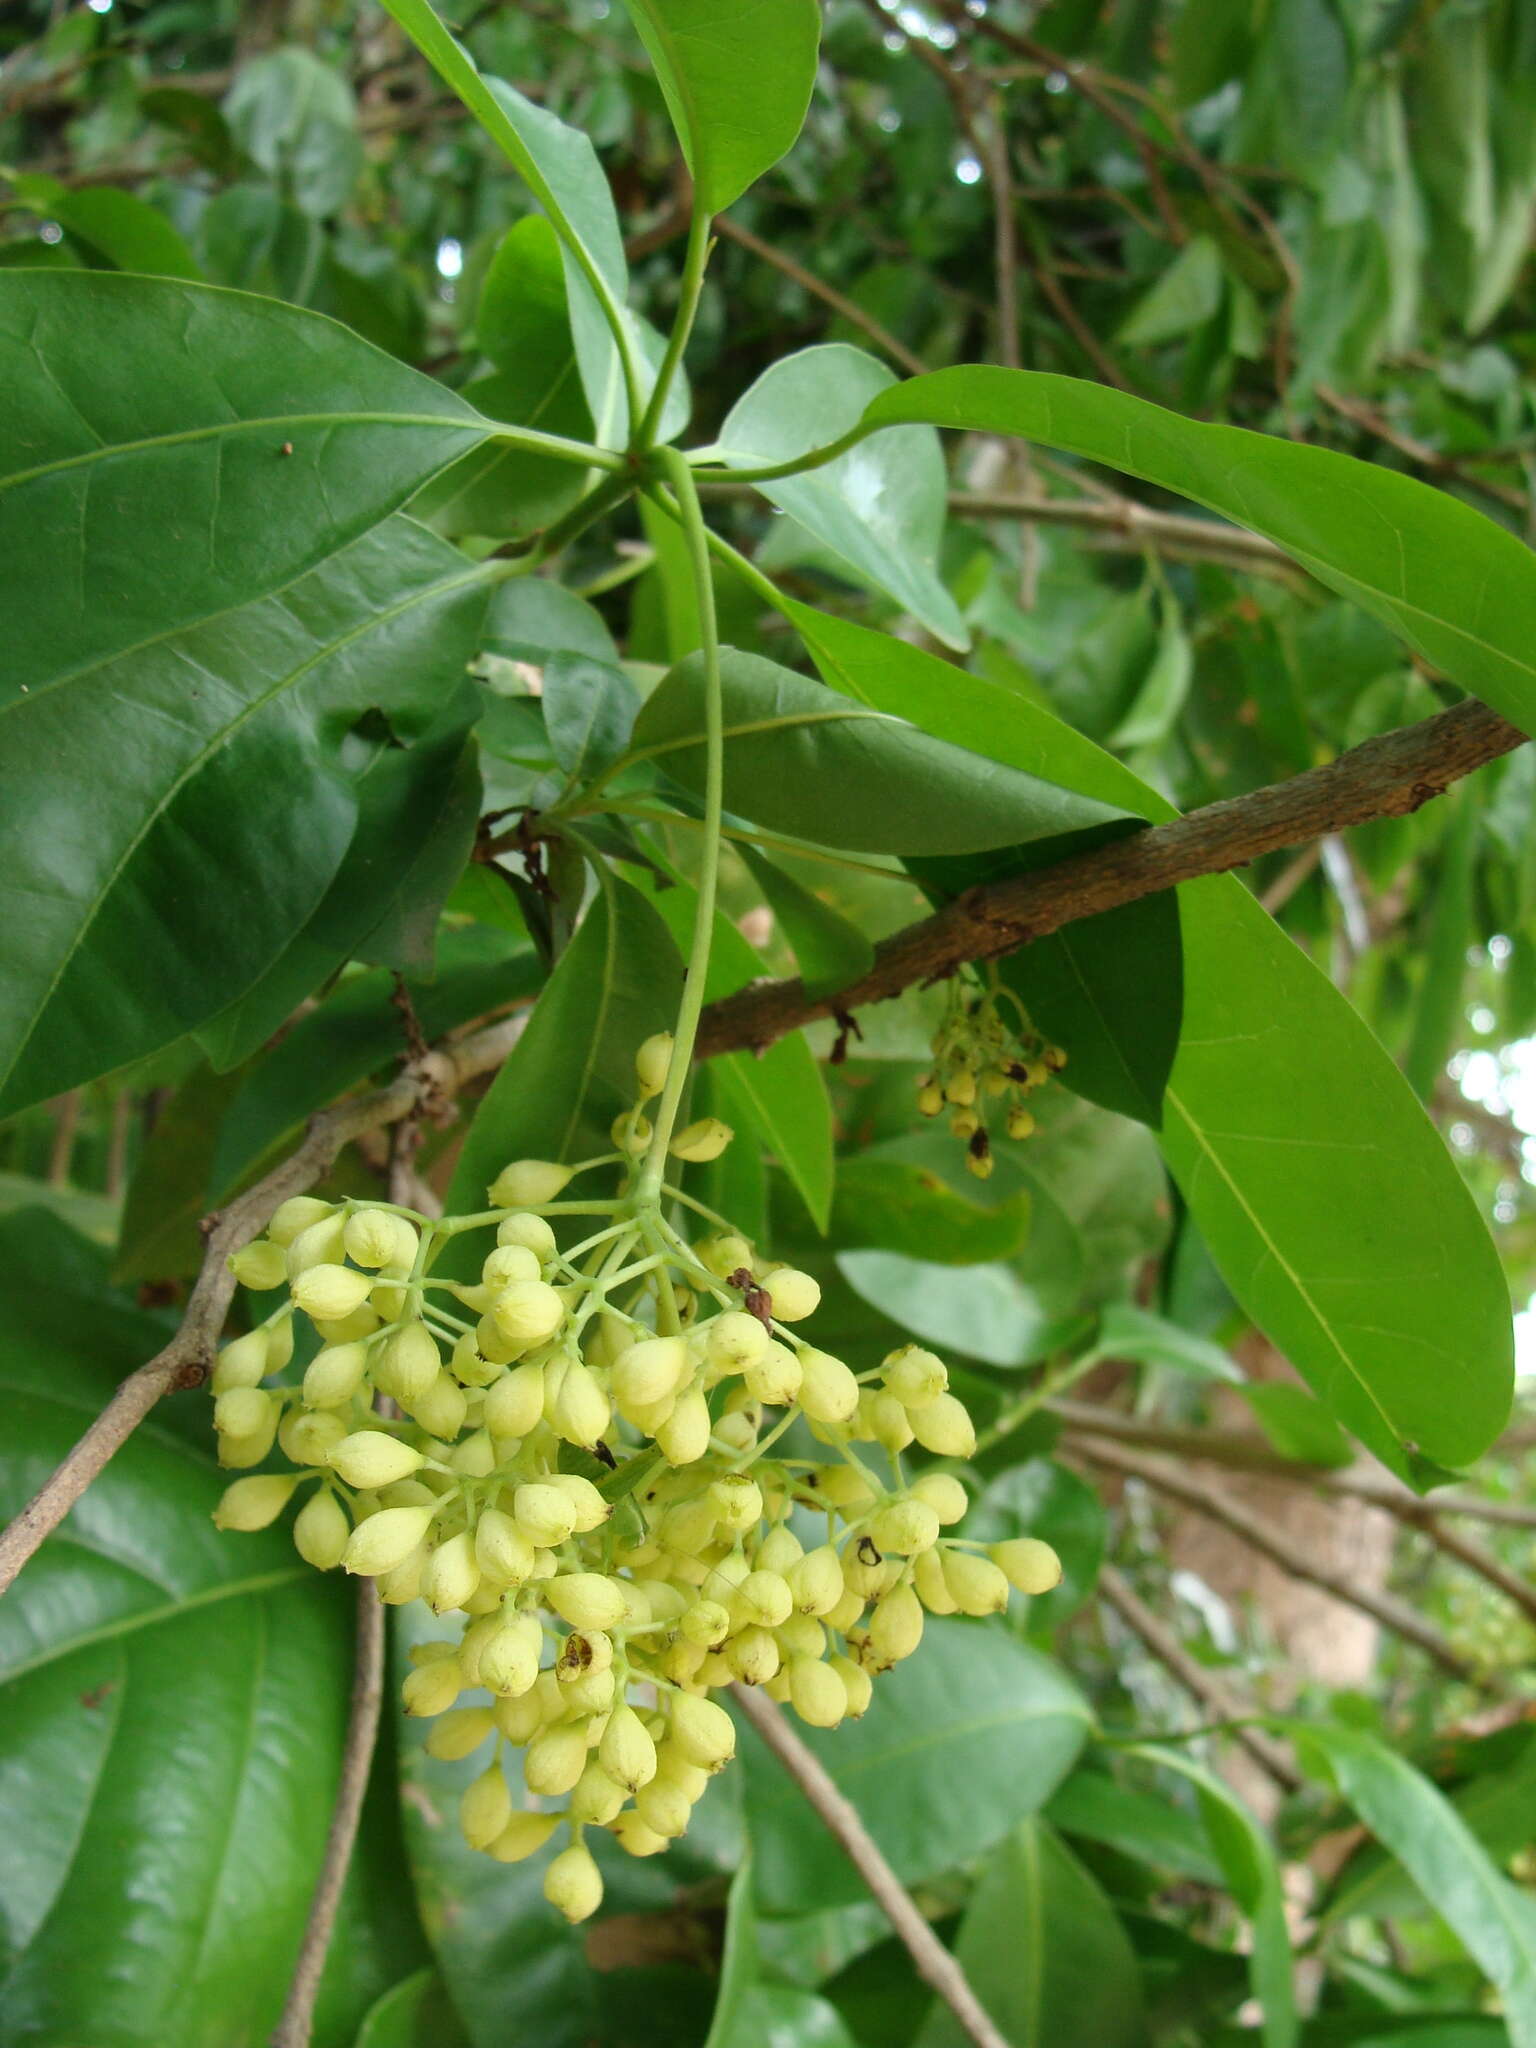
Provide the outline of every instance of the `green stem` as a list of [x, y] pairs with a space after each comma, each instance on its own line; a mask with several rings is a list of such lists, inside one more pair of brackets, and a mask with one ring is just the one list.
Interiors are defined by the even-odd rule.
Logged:
[[873, 425], [861, 421], [836, 440], [793, 459], [754, 468], [739, 468], [734, 465], [721, 466], [718, 451], [710, 448], [691, 451], [689, 459], [695, 465], [718, 465], [721, 481], [757, 483], [798, 475], [823, 467], [851, 449], [872, 433], [879, 430], [879, 423]]
[[659, 1201], [667, 1154], [690, 1065], [702, 1009], [713, 934], [723, 811], [723, 704], [719, 641], [706, 528], [690, 468], [676, 449], [659, 450], [659, 461], [677, 494], [695, 588], [703, 658], [706, 757], [705, 838], [697, 884], [696, 911], [687, 971], [666, 1079], [654, 1121], [653, 1140], [637, 1181], [637, 1202], [653, 1209]]
[[692, 213], [681, 281], [679, 304], [653, 390], [633, 445], [642, 452], [651, 447], [657, 438], [666, 402], [685, 350], [695, 320], [711, 246], [711, 217], [699, 208]]
[[617, 473], [627, 469], [627, 459], [622, 454], [571, 438], [553, 435], [533, 429], [492, 421], [490, 438], [526, 452], [582, 467], [596, 468]]
[[[910, 877], [902, 870], [852, 858], [785, 837], [736, 827], [722, 826], [722, 838], [857, 872], [884, 880], [910, 884]], [[676, 824], [703, 830], [704, 821], [683, 812], [662, 810], [618, 799], [590, 805], [584, 803], [572, 814], [579, 816], [590, 812], [623, 815], [665, 826]]]

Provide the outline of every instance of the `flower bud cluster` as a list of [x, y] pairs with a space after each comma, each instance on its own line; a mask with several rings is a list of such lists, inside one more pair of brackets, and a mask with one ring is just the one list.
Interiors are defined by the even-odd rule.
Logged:
[[[470, 1846], [508, 1863], [535, 1854], [563, 1826], [570, 1836], [545, 1873], [546, 1897], [573, 1922], [596, 1910], [603, 1886], [582, 1831], [605, 1827], [631, 1855], [654, 1855], [683, 1833], [709, 1779], [734, 1753], [734, 1722], [712, 1695], [735, 1682], [762, 1686], [813, 1726], [829, 1728], [866, 1711], [874, 1679], [918, 1648], [926, 1615], [1000, 1611], [1013, 1588], [1039, 1593], [1060, 1575], [1050, 1547], [1028, 1538], [982, 1548], [953, 1534], [968, 1505], [962, 1481], [938, 1464], [907, 1477], [901, 1459], [913, 1446], [939, 1460], [968, 1459], [977, 1439], [934, 1353], [908, 1344], [862, 1375], [800, 1333], [821, 1295], [809, 1274], [763, 1260], [727, 1225], [690, 1244], [657, 1206], [623, 1191], [613, 1200], [562, 1200], [578, 1168], [519, 1159], [492, 1182], [487, 1213], [434, 1220], [395, 1207], [294, 1197], [231, 1263], [248, 1287], [286, 1286], [287, 1298], [262, 1325], [223, 1347], [212, 1380], [221, 1462], [239, 1470], [261, 1464], [276, 1443], [294, 1469], [237, 1478], [215, 1515], [227, 1529], [266, 1527], [303, 1491], [292, 1539], [307, 1562], [374, 1578], [386, 1603], [424, 1600], [455, 1632], [416, 1647], [403, 1690], [407, 1711], [432, 1721], [427, 1748], [440, 1759], [482, 1758], [460, 1807]], [[474, 1282], [433, 1277], [442, 1248], [470, 1228], [495, 1232]], [[321, 1341], [299, 1384], [267, 1385], [290, 1361], [299, 1316]], [[636, 1060], [644, 1103], [666, 1066], [654, 1039]], [[814, 1456], [780, 1456], [774, 1446], [797, 1421]]]
[[[919, 1108], [925, 1116], [936, 1117], [948, 1111], [950, 1132], [965, 1143], [967, 1168], [979, 1179], [989, 1178], [994, 1168], [988, 1109], [1001, 1114], [1008, 1137], [1017, 1140], [1030, 1136], [1036, 1125], [1026, 1099], [1066, 1065], [1066, 1054], [1037, 1033], [1017, 999], [1001, 986], [985, 989], [959, 974], [950, 983], [945, 1017], [930, 1043], [935, 1063], [917, 1082]], [[1009, 1002], [1018, 1016], [1016, 1030], [1001, 1014], [1000, 999]]]

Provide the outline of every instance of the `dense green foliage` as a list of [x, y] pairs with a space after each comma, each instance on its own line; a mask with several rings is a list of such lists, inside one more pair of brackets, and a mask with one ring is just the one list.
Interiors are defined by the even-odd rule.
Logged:
[[[307, 1117], [442, 1037], [526, 1008], [512, 1057], [423, 1140], [420, 1174], [462, 1211], [509, 1158], [606, 1152], [641, 1039], [672, 1024], [702, 887], [710, 660], [686, 520], [656, 447], [688, 450], [709, 517], [721, 639], [727, 839], [705, 1000], [790, 972], [819, 997], [858, 979], [878, 939], [973, 887], [1280, 779], [1472, 694], [1536, 730], [1536, 568], [1526, 544], [1536, 312], [1522, 268], [1536, 188], [1536, 6], [1529, 0], [991, 0], [988, 6], [574, 0], [439, 19], [425, 0], [30, 4], [0, 23], [0, 844], [0, 1357], [9, 1401], [0, 1485], [7, 1514], [27, 1499], [124, 1374], [163, 1342], [203, 1252], [196, 1221], [294, 1148]], [[1062, 1585], [987, 1622], [937, 1619], [861, 1721], [808, 1736], [1013, 2043], [1536, 2048], [1529, 1624], [1409, 1537], [1394, 1582], [1445, 1642], [1457, 1682], [1389, 1636], [1368, 1694], [1282, 1667], [1271, 1624], [1163, 1567], [1155, 1493], [1106, 1497], [1060, 1399], [1076, 1383], [1158, 1431], [1250, 1413], [1262, 1449], [1306, 1472], [1369, 1457], [1420, 1495], [1464, 1471], [1510, 1498], [1511, 1300], [1536, 1284], [1520, 1134], [1499, 1097], [1536, 1025], [1533, 752], [1523, 747], [1424, 809], [1074, 924], [1002, 962], [995, 983], [1067, 1057], [986, 1151], [916, 1109], [947, 995], [930, 987], [699, 1066], [689, 1107], [739, 1134], [687, 1187], [823, 1288], [816, 1338], [863, 1372], [907, 1334], [942, 1349], [982, 1436], [963, 1472], [982, 1540], [1037, 1533], [1061, 1553]], [[352, 1606], [274, 1531], [222, 1536], [207, 1403], [179, 1395], [138, 1431], [0, 1604], [0, 2042], [178, 2048], [264, 2038], [280, 2010], [319, 1859], [345, 1722]], [[945, 2048], [961, 2039], [797, 1790], [749, 1731], [685, 1841], [643, 1863], [604, 1848], [604, 1916], [570, 1929], [544, 1904], [536, 1869], [472, 1858], [450, 1821], [471, 1764], [435, 1760], [405, 1715], [383, 1740], [315, 2021], [317, 2044]], [[1222, 1773], [1233, 1756], [1095, 1585], [1115, 1565], [1296, 1756], [1297, 1784], [1260, 1818]], [[383, 1196], [383, 1138], [342, 1157], [327, 1194]], [[1244, 1378], [1256, 1326], [1307, 1384]], [[1488, 1531], [1495, 1562], [1522, 1584], [1528, 1536]], [[396, 1665], [435, 1617], [392, 1609]]]

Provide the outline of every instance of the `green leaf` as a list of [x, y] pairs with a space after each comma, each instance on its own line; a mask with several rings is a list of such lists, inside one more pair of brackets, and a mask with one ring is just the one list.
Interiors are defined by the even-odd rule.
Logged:
[[[1021, 843], [1125, 822], [1129, 814], [930, 737], [918, 727], [881, 711], [851, 708], [843, 697], [760, 657], [727, 648], [722, 655], [726, 808], [763, 825], [833, 847], [903, 853], [953, 853]], [[702, 791], [704, 771], [702, 659], [693, 655], [673, 669], [647, 701], [636, 724], [632, 758], [652, 760], [695, 793]]]
[[1329, 586], [1388, 624], [1413, 649], [1526, 729], [1536, 723], [1536, 667], [1528, 624], [1536, 597], [1536, 559], [1519, 539], [1450, 495], [1387, 468], [1286, 439], [1189, 420], [1126, 393], [1052, 374], [973, 366], [933, 372], [876, 395], [864, 414], [871, 426], [913, 422], [1017, 436], [1088, 458], [1178, 493], [1272, 540]]
[[488, 574], [402, 518], [367, 535], [282, 594], [85, 666], [47, 690], [18, 697], [0, 713], [15, 792], [7, 808], [0, 900], [11, 929], [10, 969], [0, 1003], [0, 1110], [10, 1110], [140, 1057], [201, 1024], [247, 990], [306, 924], [345, 857], [357, 819], [357, 788], [344, 763], [349, 728], [371, 710], [382, 710], [406, 741], [431, 723], [436, 700], [457, 685], [478, 634]]
[[[1067, 2039], [1093, 2043], [1095, 2048], [1145, 2048], [1148, 2038], [1137, 1959], [1120, 1921], [1097, 1883], [1051, 1830], [1032, 1818], [1023, 1822], [998, 1846], [983, 1869], [961, 1925], [954, 1954], [969, 1983], [1013, 2048], [1055, 2048]], [[916, 2048], [961, 2048], [971, 2038], [947, 2005], [936, 2001]]]
[[108, 185], [71, 189], [56, 178], [33, 173], [14, 178], [13, 189], [18, 204], [61, 225], [117, 270], [198, 281], [203, 274], [184, 238], [163, 213], [131, 193]]
[[848, 1250], [837, 1254], [837, 1269], [861, 1298], [923, 1341], [1002, 1368], [1016, 1369], [1042, 1356], [1050, 1347], [1058, 1322], [1040, 1291], [1006, 1263], [991, 1262], [961, 1266], [942, 1265], [906, 1254], [882, 1250]]
[[[1474, 1460], [1504, 1428], [1514, 1376], [1507, 1288], [1487, 1228], [1437, 1133], [1381, 1046], [1346, 1001], [1233, 877], [1214, 875], [1180, 889], [1184, 955], [1184, 1025], [1160, 1141], [1215, 1261], [1240, 1304], [1278, 1345], [1335, 1415], [1393, 1470], [1423, 1476], [1412, 1447], [1450, 1467]], [[1032, 773], [1165, 818], [1172, 809], [1115, 760], [1038, 706], [909, 646], [797, 605], [787, 608], [832, 683], [871, 707], [900, 710], [927, 729]]]
[[843, 989], [867, 972], [874, 960], [874, 944], [861, 929], [756, 848], [740, 843], [735, 849], [763, 890], [764, 898], [794, 954], [808, 995], [814, 998]]
[[1143, 295], [1118, 330], [1117, 343], [1132, 349], [1153, 347], [1186, 334], [1213, 318], [1220, 308], [1225, 276], [1217, 244], [1210, 236], [1198, 235], [1190, 240]]
[[1353, 1450], [1326, 1408], [1304, 1389], [1284, 1383], [1245, 1385], [1241, 1390], [1273, 1447], [1286, 1457], [1321, 1466], [1342, 1468], [1353, 1461]]
[[16, 272], [0, 275], [0, 382], [11, 395], [0, 440], [0, 612], [11, 622], [4, 701], [278, 589], [383, 520], [429, 477], [492, 430], [455, 395], [318, 315], [213, 288], [99, 272]]
[[621, 757], [629, 743], [641, 701], [633, 682], [618, 667], [575, 654], [559, 653], [551, 657], [544, 668], [542, 697], [545, 723], [552, 752], [574, 786], [598, 778]]
[[694, 184], [696, 205], [710, 215], [724, 210], [792, 147], [803, 123], [816, 78], [820, 15], [816, 0], [784, 0], [770, 8], [739, 7], [716, 0], [626, 0], [626, 5], [658, 75]]
[[1259, 1823], [1223, 1781], [1179, 1751], [1139, 1744], [1125, 1752], [1180, 1775], [1194, 1786], [1206, 1829], [1236, 1904], [1251, 1923], [1250, 1983], [1261, 2018], [1263, 2048], [1294, 2048], [1299, 2038], [1292, 1956], [1281, 1875], [1272, 1844]]
[[436, 1969], [427, 1967], [402, 1980], [385, 1993], [371, 2006], [357, 2035], [354, 2048], [464, 2048], [468, 2040], [451, 2005], [442, 1977]]
[[1306, 1723], [1292, 1729], [1304, 1757], [1318, 1758], [1340, 1793], [1379, 1842], [1395, 1856], [1499, 1991], [1512, 2048], [1531, 2048], [1536, 2041], [1536, 1915], [1529, 1902], [1499, 1870], [1451, 1803], [1403, 1758], [1366, 1732], [1334, 1725]]
[[1212, 1853], [1205, 1830], [1188, 1810], [1148, 1791], [1124, 1783], [1088, 1763], [1068, 1776], [1043, 1811], [1043, 1820], [1066, 1835], [1107, 1847], [1159, 1869], [1171, 1871], [1204, 1885], [1217, 1886], [1222, 1882], [1222, 1872]]
[[1157, 647], [1151, 666], [1133, 702], [1108, 739], [1110, 748], [1125, 750], [1162, 745], [1172, 731], [1187, 699], [1193, 672], [1193, 648], [1176, 600], [1164, 591]]
[[[920, 1651], [877, 1681], [872, 1706], [861, 1720], [832, 1731], [799, 1731], [850, 1799], [903, 1883], [922, 1882], [982, 1853], [1049, 1798], [1076, 1756], [1088, 1730], [1087, 1704], [1061, 1670], [996, 1625], [929, 1619]], [[853, 1902], [863, 1896], [858, 1876], [761, 1741], [744, 1726], [740, 1746], [747, 1773], [747, 1817], [756, 1860], [758, 1903], [769, 1913], [799, 1912]]]
[[1108, 1304], [1101, 1316], [1094, 1349], [1105, 1358], [1158, 1366], [1236, 1385], [1244, 1385], [1244, 1374], [1224, 1348], [1176, 1324], [1126, 1301]]
[[562, 586], [540, 576], [516, 578], [501, 585], [492, 596], [483, 636], [484, 650], [506, 658], [541, 665], [555, 652], [585, 654], [596, 661], [616, 664], [619, 658], [615, 644], [598, 611]]
[[1020, 1250], [1029, 1233], [1031, 1206], [1028, 1193], [1020, 1188], [1006, 1203], [984, 1205], [950, 1188], [932, 1168], [901, 1158], [866, 1150], [843, 1160], [838, 1167], [837, 1192], [829, 1233], [834, 1242], [846, 1248], [871, 1247], [962, 1268], [1007, 1259]]
[[758, 1955], [750, 1842], [730, 1884], [718, 1989], [711, 2028], [703, 2048], [739, 2048], [743, 2009], [758, 1985]]
[[363, 166], [364, 156], [352, 91], [346, 77], [305, 48], [292, 46], [259, 55], [241, 65], [222, 107], [231, 134], [249, 158], [278, 182], [303, 212], [321, 220], [341, 210]]
[[[298, 1559], [281, 1527], [251, 1537], [218, 1533], [209, 1517], [228, 1477], [158, 1414], [142, 1424], [23, 1573], [0, 1610], [0, 1707], [8, 1731], [0, 1787], [8, 1822], [0, 1857], [0, 1899], [8, 1943], [0, 2026], [6, 2040], [90, 2041], [94, 2048], [218, 2048], [235, 2039], [262, 2039], [277, 2018], [305, 1920], [338, 1774], [349, 1672], [351, 1602]], [[7, 1424], [0, 1474], [0, 1513], [14, 1514], [107, 1400], [119, 1378], [164, 1342], [165, 1326], [106, 1294], [99, 1253], [37, 1214], [0, 1219], [0, 1268], [7, 1276], [0, 1346]]]
[[205, 1065], [197, 1068], [164, 1105], [144, 1146], [127, 1189], [112, 1278], [120, 1283], [194, 1273], [201, 1263], [206, 1243], [197, 1225], [208, 1206], [207, 1197], [222, 1119], [240, 1083], [235, 1073], [217, 1073]]
[[1422, 979], [1414, 1006], [1412, 1030], [1403, 1060], [1405, 1076], [1421, 1100], [1428, 1103], [1464, 1028], [1463, 990], [1466, 979], [1469, 946], [1474, 942], [1476, 908], [1476, 861], [1480, 807], [1477, 788], [1463, 784], [1447, 792], [1448, 824], [1432, 894]]
[[[963, 618], [938, 573], [948, 486], [941, 447], [931, 431], [918, 429], [853, 450], [812, 472], [765, 483], [763, 493], [831, 549], [853, 581], [884, 593], [951, 647], [963, 650], [969, 642]], [[730, 468], [753, 468], [788, 461], [836, 440], [870, 413], [896, 382], [885, 366], [860, 349], [838, 343], [809, 348], [775, 362], [735, 404], [721, 429], [716, 454]]]

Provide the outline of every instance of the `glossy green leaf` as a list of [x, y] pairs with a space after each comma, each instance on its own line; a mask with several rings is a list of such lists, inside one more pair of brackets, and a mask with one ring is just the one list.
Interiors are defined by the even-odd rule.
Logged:
[[942, 1265], [907, 1254], [877, 1249], [839, 1251], [838, 1270], [860, 1297], [925, 1343], [1000, 1367], [1014, 1369], [1034, 1361], [1049, 1349], [1057, 1323], [1043, 1295], [1008, 1264], [995, 1261], [963, 1266]]
[[725, 209], [789, 150], [801, 130], [816, 78], [820, 12], [815, 0], [784, 0], [772, 7], [741, 7], [728, 0], [626, 0], [626, 5], [658, 75], [693, 180], [697, 206], [710, 215]]
[[1219, 250], [1212, 237], [1201, 235], [1190, 239], [1141, 297], [1117, 332], [1117, 344], [1132, 349], [1153, 347], [1183, 335], [1213, 318], [1221, 304], [1224, 280]]
[[202, 271], [183, 236], [162, 212], [130, 192], [107, 185], [71, 189], [54, 177], [28, 173], [12, 181], [15, 200], [41, 217], [57, 222], [117, 270], [187, 280], [201, 280]]
[[443, 1980], [436, 1968], [427, 1967], [403, 1979], [384, 1994], [371, 2006], [357, 2035], [353, 2048], [463, 2048], [468, 2040], [451, 2005]]
[[752, 1856], [749, 1844], [742, 1862], [732, 1878], [728, 1900], [718, 1988], [711, 2028], [703, 2048], [737, 2048], [743, 2009], [756, 1986], [758, 1977], [758, 1953]]
[[[764, 493], [833, 551], [853, 581], [882, 592], [954, 648], [968, 645], [965, 624], [938, 571], [946, 505], [946, 476], [941, 448], [931, 430], [919, 429], [866, 443], [814, 471], [765, 483]], [[864, 351], [839, 343], [814, 347], [776, 361], [736, 403], [721, 429], [717, 453], [730, 468], [753, 468], [788, 461], [841, 437], [896, 384], [891, 372]]]
[[961, 1268], [1008, 1258], [1020, 1250], [1029, 1233], [1031, 1206], [1028, 1194], [1020, 1188], [1006, 1203], [985, 1206], [950, 1188], [930, 1167], [868, 1149], [840, 1162], [836, 1194], [829, 1235], [841, 1248], [874, 1247]]
[[[833, 1731], [798, 1730], [847, 1795], [904, 1883], [924, 1881], [975, 1857], [1048, 1799], [1078, 1753], [1088, 1729], [1087, 1705], [1062, 1670], [996, 1625], [929, 1619], [920, 1651], [877, 1681], [872, 1705], [863, 1718]], [[771, 1754], [743, 1727], [739, 1747], [747, 1772], [747, 1816], [756, 1860], [758, 1901], [767, 1913], [800, 1912], [854, 1901], [863, 1896], [858, 1876]]]
[[[1415, 1450], [1452, 1467], [1475, 1459], [1504, 1428], [1512, 1384], [1512, 1335], [1506, 1286], [1489, 1233], [1443, 1143], [1387, 1055], [1347, 1002], [1233, 877], [1212, 876], [1180, 889], [1185, 955], [1184, 1030], [1167, 1097], [1162, 1146], [1227, 1285], [1341, 1421], [1394, 1470], [1415, 1474]], [[1036, 705], [904, 644], [797, 605], [790, 612], [832, 683], [867, 705], [904, 713], [930, 730], [1032, 772], [1163, 818], [1171, 810], [1119, 763]]]
[[579, 655], [558, 653], [544, 667], [542, 696], [545, 724], [553, 754], [573, 785], [580, 785], [601, 775], [618, 760], [628, 746], [641, 701], [637, 689], [620, 668]]
[[814, 1992], [778, 1983], [761, 1983], [753, 1987], [741, 2007], [730, 2041], [730, 2048], [860, 2048], [835, 2006]]
[[864, 415], [871, 425], [923, 422], [978, 432], [1009, 434], [1076, 454], [1178, 493], [1272, 540], [1322, 581], [1388, 624], [1409, 646], [1526, 729], [1536, 722], [1536, 663], [1528, 623], [1536, 597], [1536, 559], [1518, 538], [1449, 494], [1384, 467], [1295, 441], [1183, 418], [1122, 391], [1052, 374], [973, 366], [933, 372], [876, 395]]
[[1250, 1983], [1261, 2017], [1261, 2038], [1265, 2048], [1296, 2048], [1299, 2037], [1291, 1944], [1282, 1881], [1273, 1846], [1259, 1823], [1223, 1780], [1178, 1750], [1139, 1746], [1127, 1752], [1177, 1774], [1193, 1785], [1211, 1844], [1238, 1907], [1251, 1923]]
[[483, 634], [485, 650], [503, 657], [541, 665], [554, 653], [584, 654], [599, 662], [617, 663], [619, 654], [599, 612], [559, 584], [539, 576], [517, 577], [501, 585], [492, 596]]
[[741, 843], [736, 850], [758, 883], [784, 937], [792, 949], [807, 992], [812, 997], [834, 993], [860, 978], [874, 962], [874, 944], [858, 926], [754, 847]]
[[1413, 1025], [1403, 1064], [1406, 1078], [1422, 1100], [1429, 1102], [1451, 1054], [1457, 1049], [1464, 1026], [1463, 990], [1467, 977], [1468, 950], [1474, 939], [1476, 908], [1476, 857], [1479, 817], [1476, 785], [1462, 784], [1446, 794], [1450, 817], [1431, 905], [1423, 971], [1413, 1015]]
[[1326, 1408], [1304, 1389], [1281, 1382], [1243, 1386], [1242, 1393], [1272, 1445], [1284, 1456], [1321, 1466], [1343, 1468], [1354, 1460], [1352, 1447]]
[[1215, 1887], [1223, 1880], [1204, 1829], [1193, 1813], [1159, 1795], [1126, 1783], [1089, 1764], [1072, 1772], [1042, 1812], [1044, 1821], [1067, 1836], [1111, 1848], [1126, 1856]]
[[1314, 1756], [1368, 1829], [1400, 1862], [1499, 1991], [1512, 2048], [1531, 2048], [1536, 2041], [1536, 1917], [1527, 1898], [1505, 1877], [1450, 1802], [1404, 1758], [1364, 1731], [1321, 1723], [1295, 1727], [1303, 1758]]
[[5, 700], [278, 589], [377, 524], [432, 475], [491, 431], [457, 396], [316, 314], [206, 287], [104, 272], [17, 272], [0, 276], [0, 382], [10, 395], [0, 440], [0, 612], [10, 621]]
[[369, 534], [280, 595], [88, 665], [46, 690], [15, 698], [1, 713], [9, 784], [0, 896], [11, 931], [10, 970], [0, 1002], [0, 1105], [12, 1109], [147, 1054], [221, 1011], [273, 963], [313, 914], [352, 842], [359, 798], [343, 760], [349, 727], [379, 709], [407, 742], [431, 725], [437, 698], [456, 687], [477, 638], [488, 574], [402, 519]]
[[1224, 1348], [1130, 1302], [1108, 1304], [1101, 1317], [1094, 1348], [1106, 1358], [1170, 1368], [1179, 1372], [1239, 1385], [1245, 1380], [1240, 1368]]
[[[142, 1425], [19, 1578], [0, 1611], [0, 1706], [7, 1732], [0, 1787], [7, 1823], [0, 1849], [0, 1904], [7, 1933], [0, 2030], [7, 2040], [90, 2042], [93, 2048], [223, 2048], [234, 2039], [262, 2039], [277, 2018], [306, 1916], [339, 1767], [349, 1673], [351, 1602], [298, 1559], [282, 1527], [252, 1537], [218, 1533], [209, 1517], [228, 1476], [157, 1416]], [[159, 1347], [165, 1326], [108, 1297], [97, 1254], [35, 1214], [0, 1220], [6, 1298], [0, 1340], [7, 1423], [0, 1483], [7, 1518], [28, 1497], [107, 1399], [119, 1377]]]
[[308, 49], [295, 45], [260, 54], [240, 66], [222, 109], [232, 136], [250, 159], [279, 182], [301, 211], [322, 220], [337, 212], [348, 198], [364, 162], [353, 93], [346, 76]]
[[[1055, 2048], [1066, 2039], [1092, 2042], [1095, 2048], [1144, 2048], [1149, 2039], [1136, 1957], [1127, 1936], [1101, 1888], [1054, 1833], [1035, 1818], [1022, 1822], [999, 1844], [984, 1867], [960, 1928], [954, 1954], [973, 1990], [1013, 2048]], [[948, 2006], [937, 2001], [918, 2040], [918, 2048], [964, 2048], [970, 2037]]]
[[[834, 847], [904, 853], [952, 853], [1021, 843], [1125, 822], [1129, 813], [1000, 765], [981, 753], [956, 748], [881, 710], [851, 708], [844, 697], [760, 657], [727, 648], [722, 657], [726, 807], [765, 826]], [[651, 760], [691, 790], [702, 791], [704, 763], [701, 658], [690, 657], [671, 672], [648, 700], [635, 727], [633, 758]]]

